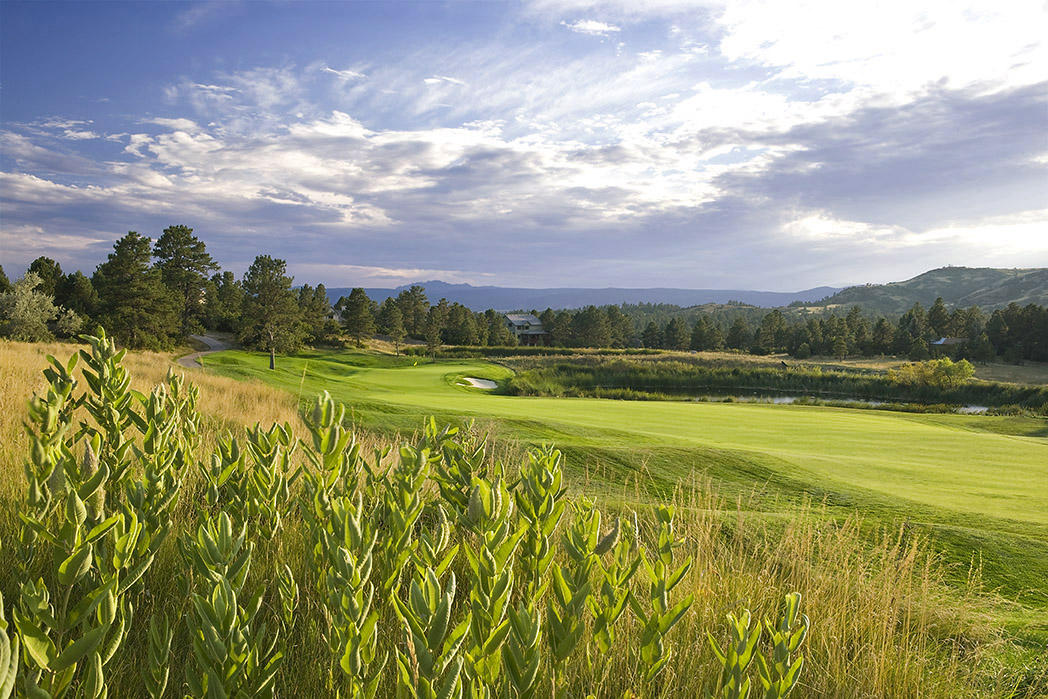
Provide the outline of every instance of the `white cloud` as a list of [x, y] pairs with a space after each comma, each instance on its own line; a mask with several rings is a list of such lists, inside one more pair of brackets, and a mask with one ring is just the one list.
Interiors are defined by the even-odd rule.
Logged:
[[571, 22], [561, 21], [561, 25], [574, 32], [594, 36], [606, 37], [612, 33], [616, 33], [621, 31], [620, 27], [600, 21], [587, 19], [581, 19]]
[[466, 86], [467, 84], [465, 81], [452, 77], [440, 75], [435, 75], [430, 77], [424, 78], [423, 82], [430, 85], [442, 84], [443, 83], [461, 86]]
[[725, 33], [719, 47], [721, 54], [732, 61], [751, 61], [780, 70], [781, 77], [803, 80], [834, 80], [901, 99], [934, 83], [957, 89], [984, 83], [990, 88], [1025, 85], [1043, 80], [1048, 72], [1048, 44], [1043, 40], [1047, 17], [1044, 4], [1036, 0], [1013, 0], [1003, 3], [945, 0], [916, 3], [906, 0], [871, 3], [843, 3], [832, 0], [804, 0], [788, 3], [770, 0], [730, 2], [716, 20]]
[[299, 263], [289, 265], [289, 271], [297, 277], [313, 279], [323, 279], [326, 286], [331, 287], [364, 285], [370, 287], [394, 287], [416, 281], [438, 279], [451, 283], [490, 283], [496, 274], [480, 272], [470, 272], [453, 269], [413, 267], [401, 268], [344, 264], [312, 263]]
[[39, 225], [12, 225], [0, 224], [0, 249], [8, 256], [38, 256], [43, 253], [57, 251], [63, 253], [81, 251], [108, 242], [106, 238], [81, 233], [75, 234], [53, 233]]
[[68, 129], [63, 132], [63, 138], [70, 140], [91, 140], [100, 138], [100, 135], [90, 130], [80, 130]]
[[321, 69], [328, 73], [333, 74], [344, 80], [359, 80], [367, 77], [364, 73], [354, 70], [349, 69], [339, 70], [326, 66]]

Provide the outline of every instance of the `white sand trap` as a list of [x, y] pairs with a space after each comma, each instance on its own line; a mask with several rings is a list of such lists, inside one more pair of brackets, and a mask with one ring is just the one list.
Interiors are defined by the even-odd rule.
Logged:
[[497, 388], [496, 382], [490, 380], [467, 377], [463, 377], [462, 381], [475, 388], [489, 390]]

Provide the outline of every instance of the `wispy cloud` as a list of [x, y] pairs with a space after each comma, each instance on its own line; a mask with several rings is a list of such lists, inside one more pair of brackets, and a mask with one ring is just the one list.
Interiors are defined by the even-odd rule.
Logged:
[[364, 73], [354, 70], [349, 69], [339, 70], [326, 66], [321, 69], [328, 73], [333, 74], [344, 80], [360, 80], [367, 77]]
[[621, 31], [620, 27], [607, 23], [595, 20], [587, 19], [580, 19], [572, 22], [561, 21], [561, 25], [574, 32], [588, 35], [606, 37], [613, 33], [617, 33]]
[[444, 83], [461, 86], [466, 86], [467, 84], [465, 81], [452, 77], [440, 75], [435, 75], [430, 77], [424, 78], [423, 82], [430, 85], [435, 85]]
[[191, 3], [186, 8], [175, 15], [170, 28], [177, 33], [185, 33], [223, 17], [228, 16], [242, 9], [243, 3], [239, 0], [205, 0]]

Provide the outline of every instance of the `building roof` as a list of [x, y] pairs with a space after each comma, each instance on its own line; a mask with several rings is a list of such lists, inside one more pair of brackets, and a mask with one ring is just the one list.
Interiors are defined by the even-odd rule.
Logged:
[[931, 342], [932, 345], [938, 345], [943, 346], [956, 345], [963, 344], [967, 342], [967, 338], [947, 337], [943, 337], [938, 340]]
[[541, 322], [539, 318], [532, 314], [504, 314], [508, 321], [514, 325], [541, 325]]

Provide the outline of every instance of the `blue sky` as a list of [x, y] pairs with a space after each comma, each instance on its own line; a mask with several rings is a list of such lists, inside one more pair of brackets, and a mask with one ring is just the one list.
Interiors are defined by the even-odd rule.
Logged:
[[12, 278], [41, 253], [72, 269], [93, 270], [128, 229], [155, 237], [168, 224], [192, 225], [223, 267], [241, 272], [260, 251], [286, 258], [298, 283], [386, 286], [427, 279], [513, 286], [660, 286], [794, 290], [817, 285], [897, 280], [943, 265], [1027, 267], [1048, 265], [1048, 19], [1040, 2], [781, 2], [536, 0], [512, 3], [420, 2], [19, 3], [5, 0], [0, 9], [0, 263]]

